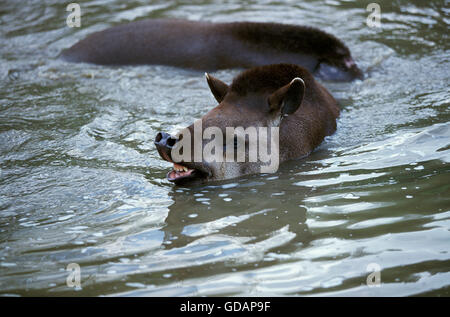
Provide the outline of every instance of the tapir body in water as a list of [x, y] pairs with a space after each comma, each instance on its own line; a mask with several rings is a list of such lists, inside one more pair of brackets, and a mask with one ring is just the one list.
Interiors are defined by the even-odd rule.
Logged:
[[[336, 129], [336, 119], [340, 113], [337, 103], [330, 93], [304, 68], [291, 64], [277, 64], [252, 68], [240, 74], [229, 85], [210, 75], [206, 75], [208, 84], [214, 96], [219, 104], [190, 126], [184, 129], [174, 136], [161, 132], [156, 135], [155, 144], [160, 155], [164, 160], [174, 163], [174, 169], [167, 174], [168, 180], [178, 184], [194, 181], [211, 181], [228, 179], [263, 172], [262, 167], [271, 166], [277, 168], [279, 163], [306, 156], [314, 150], [327, 135], [331, 135]], [[261, 153], [270, 154], [268, 160], [261, 160]], [[250, 131], [255, 131], [256, 140], [250, 137]], [[275, 129], [277, 133], [260, 133]], [[242, 150], [241, 160], [238, 156], [240, 146]], [[230, 129], [234, 132], [230, 137], [227, 133]], [[260, 150], [267, 144], [269, 149]], [[229, 149], [233, 155], [228, 157]], [[257, 151], [252, 154], [252, 147]]]
[[153, 19], [133, 22], [113, 27], [94, 33], [62, 52], [61, 57], [70, 62], [83, 62], [106, 65], [125, 65], [154, 64], [167, 65], [206, 71], [235, 68], [244, 68], [281, 63], [290, 63], [304, 67], [315, 76], [326, 80], [347, 81], [363, 77], [362, 73], [355, 63], [347, 46], [334, 36], [315, 28], [303, 26], [273, 23], [240, 22], [226, 23], [216, 23], [169, 19]]

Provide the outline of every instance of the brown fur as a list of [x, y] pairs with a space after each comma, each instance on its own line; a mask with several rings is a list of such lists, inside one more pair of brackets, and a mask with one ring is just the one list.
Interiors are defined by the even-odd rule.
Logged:
[[239, 74], [233, 81], [230, 87], [230, 91], [234, 92], [242, 96], [252, 92], [274, 91], [279, 88], [289, 83], [293, 78], [298, 77], [302, 78], [307, 86], [314, 80], [311, 74], [305, 69], [296, 65], [290, 64], [276, 64], [274, 65], [269, 65], [262, 67], [255, 67]]
[[[339, 108], [336, 101], [328, 91], [328, 90], [315, 80], [313, 76], [305, 69], [299, 66], [291, 64], [278, 64], [252, 68], [243, 72], [234, 79], [229, 89], [229, 95], [234, 93], [240, 96], [245, 96], [251, 94], [270, 94], [287, 84], [297, 77], [301, 78], [304, 82], [306, 88], [304, 98], [302, 104], [296, 112], [292, 115], [288, 116], [280, 126], [280, 148], [285, 150], [280, 152], [282, 160], [291, 159], [307, 155], [322, 142], [325, 136], [333, 134], [336, 129], [336, 119], [339, 115]], [[264, 109], [267, 105], [264, 103], [257, 104]]]

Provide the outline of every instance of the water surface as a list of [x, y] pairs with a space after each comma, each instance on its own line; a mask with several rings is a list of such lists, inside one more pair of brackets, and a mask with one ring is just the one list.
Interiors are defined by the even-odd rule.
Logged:
[[[113, 295], [156, 296], [253, 295], [367, 295], [371, 296], [450, 295], [450, 182], [449, 1], [381, 1], [382, 28], [368, 28], [366, 6], [370, 1], [231, 1], [227, 3], [171, 1], [158, 2], [99, 0], [82, 2], [82, 28], [67, 28], [65, 4], [59, 1], [3, 1], [0, 10], [0, 295], [81, 296]], [[56, 58], [60, 51], [92, 32], [132, 20], [164, 17], [214, 21], [268, 21], [314, 25], [334, 34], [347, 43], [368, 79], [351, 83], [324, 83], [339, 101], [342, 109], [337, 132], [323, 143], [309, 158], [284, 163], [276, 174], [256, 175], [214, 184], [186, 188], [175, 187], [164, 178], [171, 165], [160, 159], [152, 141], [158, 131], [173, 132], [190, 124], [215, 105], [202, 73], [161, 66], [113, 67], [66, 63]], [[81, 289], [68, 288], [66, 267], [73, 262], [81, 267]], [[372, 265], [381, 269], [381, 284], [378, 288], [365, 285]], [[212, 74], [228, 83], [240, 70], [225, 70]]]

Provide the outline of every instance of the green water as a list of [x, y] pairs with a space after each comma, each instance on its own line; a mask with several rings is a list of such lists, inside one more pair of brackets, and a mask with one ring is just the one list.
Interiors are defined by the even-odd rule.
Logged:
[[[82, 28], [66, 27], [66, 4], [61, 1], [1, 1], [0, 10], [0, 295], [82, 296], [115, 295], [169, 296], [238, 295], [366, 295], [371, 296], [450, 295], [450, 185], [449, 38], [450, 10], [448, 1], [381, 1], [381, 28], [368, 28], [366, 6], [370, 1], [232, 1], [227, 3], [167, 1], [150, 4], [145, 1], [96, 1], [82, 1]], [[164, 178], [171, 165], [160, 159], [152, 142], [157, 131], [173, 132], [188, 125], [216, 104], [201, 73], [160, 66], [110, 67], [66, 63], [56, 59], [60, 51], [92, 32], [134, 19], [170, 17], [215, 21], [269, 21], [313, 25], [335, 34], [349, 45], [358, 64], [369, 76], [366, 80], [352, 83], [324, 83], [343, 107], [337, 130], [308, 158], [283, 164], [276, 174], [256, 175], [213, 185], [185, 188], [175, 187]], [[81, 270], [81, 289], [73, 289], [66, 284], [68, 263], [77, 263]], [[369, 287], [366, 282], [373, 265], [380, 269], [380, 287]], [[239, 70], [214, 72], [215, 76], [229, 83]]]

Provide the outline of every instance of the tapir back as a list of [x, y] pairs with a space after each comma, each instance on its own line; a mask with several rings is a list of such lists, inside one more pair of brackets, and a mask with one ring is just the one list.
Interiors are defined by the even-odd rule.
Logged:
[[339, 80], [350, 80], [361, 78], [362, 74], [353, 61], [349, 50], [340, 40], [329, 34], [317, 29], [303, 26], [272, 23], [241, 22], [217, 23], [171, 19], [152, 19], [138, 21], [113, 27], [92, 34], [61, 53], [62, 58], [71, 62], [83, 62], [107, 65], [123, 65], [156, 64], [210, 71], [229, 68], [247, 68], [269, 64], [286, 63], [300, 65], [324, 78]]

